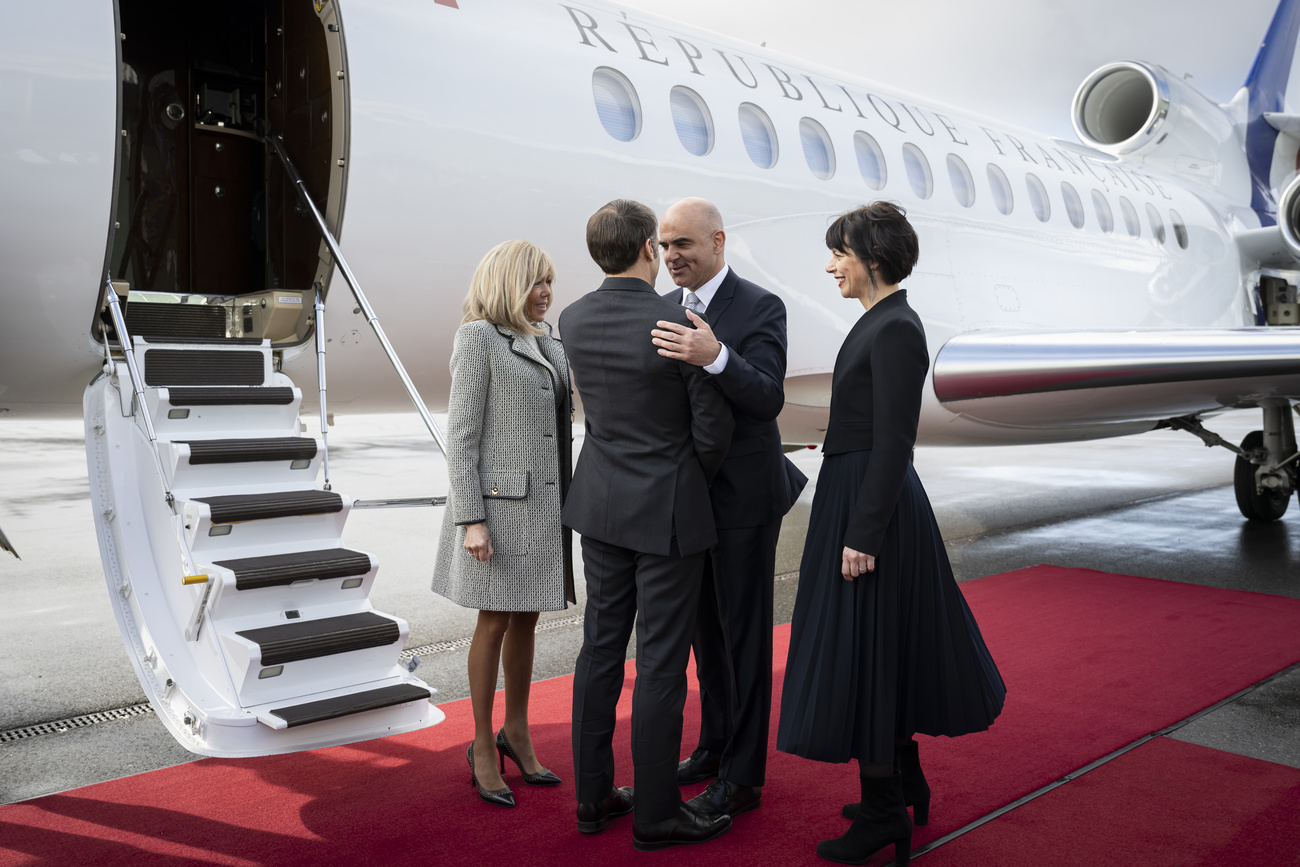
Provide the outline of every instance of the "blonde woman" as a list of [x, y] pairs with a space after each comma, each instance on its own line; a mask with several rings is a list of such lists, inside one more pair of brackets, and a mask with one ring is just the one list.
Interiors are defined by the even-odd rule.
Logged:
[[[529, 732], [528, 709], [538, 611], [562, 609], [575, 600], [569, 530], [561, 527], [561, 506], [571, 478], [571, 396], [568, 359], [544, 318], [551, 303], [554, 268], [548, 254], [526, 241], [500, 243], [486, 254], [475, 271], [452, 353], [448, 430], [450, 491], [439, 544], [432, 590], [463, 606], [480, 610], [467, 664], [476, 735], [467, 753], [472, 780], [482, 801], [513, 808], [513, 794], [504, 781], [505, 759], [511, 757], [529, 785], [554, 786], [562, 781], [538, 763]], [[493, 703], [499, 668], [505, 669], [505, 725], [493, 735]]]

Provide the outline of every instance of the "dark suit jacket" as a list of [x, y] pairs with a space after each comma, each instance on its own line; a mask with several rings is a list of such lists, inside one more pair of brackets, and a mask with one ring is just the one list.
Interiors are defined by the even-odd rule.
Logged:
[[870, 449], [870, 458], [843, 544], [855, 550], [876, 556], [897, 504], [916, 439], [923, 387], [930, 360], [922, 321], [908, 304], [905, 290], [897, 290], [863, 314], [844, 340], [834, 367], [829, 423], [822, 449], [828, 455]]
[[[729, 402], [736, 425], [726, 458], [711, 489], [715, 520], [719, 528], [759, 527], [784, 515], [791, 508], [808, 480], [784, 455], [776, 419], [784, 404], [783, 382], [786, 369], [786, 311], [782, 299], [730, 270], [708, 305], [705, 316], [717, 339], [728, 346], [729, 358], [723, 372], [711, 378]], [[684, 292], [680, 287], [663, 296], [679, 306]]]
[[674, 535], [681, 556], [705, 551], [716, 542], [716, 533], [709, 497], [709, 483], [723, 461], [734, 424], [726, 402], [700, 368], [659, 356], [649, 336], [657, 321], [668, 320], [690, 324], [682, 308], [658, 296], [650, 284], [635, 278], [607, 278], [599, 288], [569, 305], [560, 315], [559, 328], [584, 408], [586, 435], [563, 510], [563, 524], [584, 535], [639, 552], [668, 555]]

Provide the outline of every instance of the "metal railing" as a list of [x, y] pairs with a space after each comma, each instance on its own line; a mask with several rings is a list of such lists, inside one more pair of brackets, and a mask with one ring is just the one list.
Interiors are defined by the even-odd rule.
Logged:
[[[375, 313], [343, 255], [338, 243], [327, 226], [323, 216], [311, 198], [302, 179], [288, 155], [279, 135], [269, 135], [268, 140], [297, 191], [298, 198], [310, 214], [318, 231], [328, 247], [340, 272], [351, 289], [353, 296], [399, 377], [418, 413], [445, 457], [448, 450], [446, 441], [387, 337]], [[324, 355], [324, 341], [321, 317], [323, 313], [322, 287], [316, 286], [316, 328], [321, 407], [322, 434], [326, 426]], [[326, 471], [326, 482], [328, 487], [328, 471]]]
[[[176, 497], [170, 487], [158, 443], [157, 435], [145, 400], [145, 385], [136, 361], [133, 344], [110, 272], [106, 274], [106, 303], [117, 339], [125, 360], [132, 389], [131, 416], [139, 418], [143, 423], [153, 461], [166, 502], [171, 513], [170, 521], [182, 558], [182, 585], [205, 584], [185, 631], [185, 637], [191, 641], [197, 640], [202, 624], [203, 616], [213, 585], [207, 575], [197, 573], [194, 556], [184, 532], [177, 521]], [[113, 364], [105, 333], [105, 346], [108, 364]], [[126, 591], [125, 585], [119, 590]]]

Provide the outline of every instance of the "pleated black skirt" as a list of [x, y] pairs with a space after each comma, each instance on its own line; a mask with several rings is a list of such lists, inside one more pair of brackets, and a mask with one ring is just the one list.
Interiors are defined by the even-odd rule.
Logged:
[[861, 451], [827, 456], [820, 470], [802, 559], [781, 702], [776, 748], [782, 751], [826, 762], [892, 763], [895, 740], [918, 734], [955, 736], [986, 730], [1001, 712], [1006, 688], [955, 579], [927, 496], [913, 468], [909, 465], [897, 507], [886, 530], [874, 572], [846, 582], [841, 573], [843, 540], [871, 454]]

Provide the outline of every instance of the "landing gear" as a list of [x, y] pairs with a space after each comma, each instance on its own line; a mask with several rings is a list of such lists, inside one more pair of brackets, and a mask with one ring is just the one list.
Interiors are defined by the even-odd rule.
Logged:
[[1247, 520], [1266, 522], [1276, 521], [1286, 512], [1291, 495], [1296, 492], [1300, 478], [1300, 460], [1290, 402], [1284, 398], [1262, 404], [1264, 429], [1247, 434], [1239, 447], [1206, 430], [1195, 416], [1171, 419], [1164, 423], [1174, 429], [1183, 430], [1197, 436], [1208, 446], [1221, 446], [1237, 454], [1234, 472], [1234, 490], [1239, 510]]
[[[1256, 475], [1259, 465], [1239, 455], [1236, 459], [1234, 471], [1234, 490], [1239, 510], [1246, 519], [1258, 521], [1275, 521], [1283, 516], [1289, 505], [1291, 490], [1287, 487], [1267, 487], [1257, 484]], [[1264, 432], [1254, 431], [1247, 435], [1241, 443], [1242, 452], [1257, 457], [1263, 452], [1264, 461], [1267, 462], [1267, 452], [1264, 448]]]

